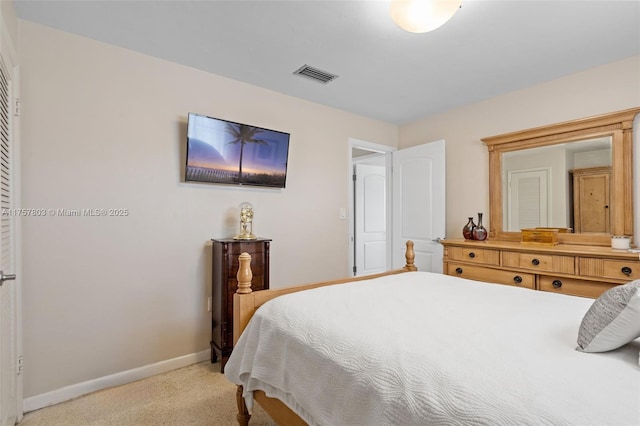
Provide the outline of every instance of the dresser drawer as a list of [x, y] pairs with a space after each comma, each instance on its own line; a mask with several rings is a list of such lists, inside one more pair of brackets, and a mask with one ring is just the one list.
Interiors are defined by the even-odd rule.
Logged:
[[554, 255], [535, 253], [503, 251], [502, 256], [503, 266], [515, 268], [524, 268], [532, 271], [551, 272], [570, 274], [575, 273], [575, 258], [571, 256]]
[[533, 274], [496, 269], [484, 268], [479, 266], [452, 262], [448, 262], [448, 275], [457, 276], [463, 278], [493, 283], [512, 285], [534, 289], [535, 287], [535, 275]]
[[599, 277], [617, 279], [624, 282], [640, 279], [640, 261], [628, 260], [617, 260], [593, 258], [579, 258], [579, 263], [580, 274], [584, 276]]
[[596, 298], [600, 296], [605, 291], [617, 285], [617, 284], [603, 282], [583, 280], [570, 278], [566, 278], [547, 276], [539, 276], [539, 289], [545, 291], [572, 295], [585, 297]]
[[448, 250], [448, 256], [450, 260], [455, 260], [475, 263], [489, 265], [494, 265], [498, 266], [500, 263], [500, 250], [495, 250], [478, 248], [468, 247], [450, 247]]

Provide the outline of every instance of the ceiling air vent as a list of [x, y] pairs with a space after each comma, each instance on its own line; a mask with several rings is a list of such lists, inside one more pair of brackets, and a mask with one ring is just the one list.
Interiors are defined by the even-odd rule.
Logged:
[[337, 78], [339, 76], [334, 74], [324, 71], [318, 69], [305, 64], [305, 65], [298, 69], [292, 74], [303, 76], [322, 83], [325, 84]]

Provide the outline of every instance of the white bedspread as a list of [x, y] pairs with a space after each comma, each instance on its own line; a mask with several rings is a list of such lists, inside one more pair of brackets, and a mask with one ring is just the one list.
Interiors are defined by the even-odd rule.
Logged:
[[413, 272], [373, 280], [319, 288], [278, 297], [259, 308], [241, 337], [225, 367], [225, 375], [232, 382], [243, 385], [248, 406], [252, 407], [251, 391], [259, 389], [281, 400], [311, 425], [339, 426], [344, 425], [578, 425], [640, 425], [640, 344], [637, 340], [615, 351], [602, 354], [584, 353], [575, 350], [580, 321], [594, 300], [494, 284], [482, 283], [439, 274]]

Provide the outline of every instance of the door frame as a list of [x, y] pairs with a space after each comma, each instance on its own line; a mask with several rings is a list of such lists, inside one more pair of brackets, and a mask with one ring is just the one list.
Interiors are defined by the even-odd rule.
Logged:
[[354, 253], [355, 247], [354, 241], [355, 237], [355, 213], [353, 208], [354, 202], [353, 174], [354, 160], [352, 153], [354, 149], [363, 150], [385, 155], [385, 185], [388, 196], [386, 198], [386, 224], [387, 228], [386, 243], [386, 270], [390, 269], [392, 260], [392, 232], [389, 232], [393, 224], [392, 211], [392, 184], [391, 180], [392, 166], [392, 162], [391, 153], [397, 150], [397, 148], [389, 146], [365, 141], [353, 138], [349, 138], [348, 151], [348, 199], [349, 203], [348, 212], [349, 242], [348, 240], [349, 251], [348, 249], [349, 256], [347, 276], [354, 276], [353, 267], [355, 264], [355, 257]]

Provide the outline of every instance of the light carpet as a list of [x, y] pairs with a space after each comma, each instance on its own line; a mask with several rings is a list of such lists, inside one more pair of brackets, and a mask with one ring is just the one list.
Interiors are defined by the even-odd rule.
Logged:
[[[236, 426], [237, 406], [235, 400], [236, 386], [227, 380], [220, 372], [220, 363], [212, 364], [207, 361], [127, 384], [99, 391], [55, 405], [27, 413], [18, 426], [95, 426], [197, 425]], [[276, 425], [261, 408], [256, 406], [249, 426], [272, 426]]]

